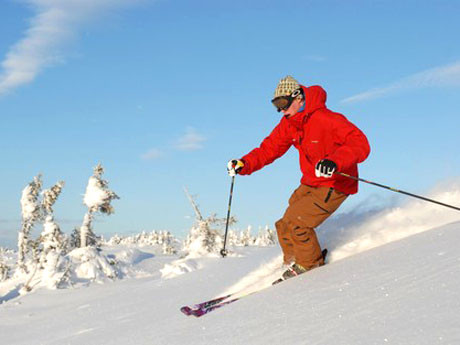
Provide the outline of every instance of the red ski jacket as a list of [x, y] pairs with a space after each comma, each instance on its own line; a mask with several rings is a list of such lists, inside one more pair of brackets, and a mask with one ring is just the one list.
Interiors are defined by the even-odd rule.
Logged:
[[326, 107], [326, 91], [320, 86], [302, 87], [305, 95], [306, 104], [303, 110], [289, 118], [283, 117], [280, 122], [274, 129], [269, 136], [264, 139], [260, 146], [241, 158], [245, 164], [239, 174], [248, 175], [264, 167], [283, 155], [293, 144], [299, 152], [300, 167], [303, 174], [301, 180], [302, 184], [316, 187], [321, 186], [332, 187], [338, 191], [347, 194], [355, 194], [359, 190], [357, 181], [335, 174], [332, 178], [315, 177], [315, 165], [322, 159], [326, 158], [333, 161], [337, 164], [337, 170], [354, 176], [358, 176], [357, 164], [364, 161], [370, 153], [370, 147], [367, 139], [363, 132], [350, 122], [341, 114], [333, 112]]

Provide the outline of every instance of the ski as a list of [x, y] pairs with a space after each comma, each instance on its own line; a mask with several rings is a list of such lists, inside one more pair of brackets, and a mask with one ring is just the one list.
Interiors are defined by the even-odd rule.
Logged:
[[227, 301], [218, 303], [211, 305], [207, 307], [201, 307], [193, 309], [187, 306], [181, 308], [181, 310], [185, 315], [190, 316], [200, 317], [216, 309], [220, 308], [225, 305], [232, 303], [240, 299], [241, 298], [237, 298]]
[[187, 306], [180, 308], [181, 312], [188, 316], [200, 317], [214, 310], [235, 302], [243, 298], [260, 291], [263, 290], [262, 288], [261, 290], [257, 290], [247, 294], [227, 300], [225, 300], [232, 296], [237, 294], [236, 293], [232, 294], [222, 297], [217, 298], [213, 300], [205, 302], [195, 305], [195, 308], [191, 308]]
[[[180, 310], [184, 315], [191, 316], [200, 317], [214, 310], [235, 302], [243, 298], [266, 289], [268, 287], [264, 287], [264, 288], [250, 292], [250, 293], [239, 295], [243, 292], [241, 291], [233, 293], [206, 301], [193, 305], [193, 307], [185, 306], [181, 307]], [[280, 278], [271, 284], [274, 285], [282, 282], [286, 279]], [[326, 248], [322, 252], [323, 259], [325, 260], [328, 252]], [[237, 295], [241, 296], [235, 297]]]
[[206, 309], [218, 304], [234, 295], [235, 294], [228, 294], [228, 295], [215, 298], [215, 299], [210, 300], [196, 304], [192, 308], [188, 306], [185, 306], [180, 309], [183, 313], [187, 315], [191, 315], [194, 310]]

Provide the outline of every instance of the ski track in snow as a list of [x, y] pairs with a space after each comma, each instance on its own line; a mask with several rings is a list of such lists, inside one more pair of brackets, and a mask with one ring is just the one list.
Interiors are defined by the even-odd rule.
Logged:
[[[343, 214], [333, 217], [318, 229], [318, 235], [321, 243], [329, 249], [329, 263], [333, 262], [410, 236], [454, 222], [460, 221], [460, 212], [438, 205], [416, 199], [409, 199], [401, 206], [390, 207], [374, 212], [369, 212]], [[460, 183], [453, 183], [449, 190], [439, 190], [432, 193], [427, 197], [449, 204], [460, 205]]]
[[281, 273], [283, 272], [282, 263], [282, 255], [278, 255], [270, 261], [261, 265], [260, 267], [246, 275], [239, 281], [235, 284], [231, 286], [224, 291], [218, 296], [223, 296], [229, 294], [236, 294], [232, 297], [240, 297], [238, 296], [249, 294], [255, 291], [263, 289], [268, 287], [272, 285], [273, 281], [280, 277]]
[[[329, 248], [328, 264], [407, 237], [460, 220], [460, 212], [437, 205], [423, 201], [411, 199], [402, 206], [386, 208], [375, 213], [368, 214], [364, 217], [353, 215], [354, 220], [347, 219], [348, 226], [339, 228], [337, 220], [330, 225], [325, 224], [324, 229], [317, 231], [323, 246]], [[280, 277], [283, 271], [281, 254], [246, 275], [236, 283], [230, 286], [216, 297], [237, 292], [235, 298], [270, 286], [273, 281]], [[432, 193], [431, 198], [455, 205], [460, 199], [460, 186], [456, 186], [450, 191], [440, 191]], [[342, 215], [342, 220], [348, 216]]]

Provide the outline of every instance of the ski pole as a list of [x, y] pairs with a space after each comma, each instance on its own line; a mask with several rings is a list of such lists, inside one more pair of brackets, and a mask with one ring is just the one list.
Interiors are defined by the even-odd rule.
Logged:
[[430, 202], [443, 206], [460, 211], [460, 208], [431, 199], [421, 196], [407, 192], [394, 188], [377, 183], [360, 178], [353, 176], [340, 172], [336, 172], [336, 174], [349, 178], [354, 180], [363, 182], [376, 186], [387, 189], [392, 191], [410, 196]]
[[227, 217], [226, 222], [226, 226], [225, 231], [223, 248], [220, 252], [223, 258], [227, 255], [226, 245], [228, 230], [230, 217], [231, 209], [232, 198], [233, 194], [233, 190], [235, 178], [235, 176], [232, 176], [232, 180], [231, 183], [229, 200], [228, 207]]

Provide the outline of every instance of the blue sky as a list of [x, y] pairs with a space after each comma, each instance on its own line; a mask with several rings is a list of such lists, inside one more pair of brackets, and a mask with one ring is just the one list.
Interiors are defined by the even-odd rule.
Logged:
[[[439, 182], [459, 178], [460, 78], [459, 3], [454, 1], [237, 1], [29, 0], [19, 1], [7, 0], [0, 3], [0, 115], [2, 119], [0, 184], [0, 244], [13, 245], [20, 222], [20, 192], [36, 173], [43, 173], [46, 188], [62, 178], [67, 183], [54, 211], [65, 233], [80, 225], [85, 211], [81, 198], [93, 167], [99, 162], [103, 163], [111, 187], [122, 198], [114, 203], [116, 213], [109, 217], [100, 217], [94, 228], [100, 234], [138, 232], [142, 230], [167, 229], [180, 236], [184, 235], [193, 222], [193, 211], [183, 193], [184, 186], [197, 196], [203, 213], [225, 216], [230, 180], [225, 171], [229, 158], [239, 157], [258, 145], [277, 123], [280, 116], [269, 102], [279, 79], [290, 73], [304, 85], [320, 84], [328, 91], [328, 107], [344, 114], [367, 134], [372, 148], [371, 156], [360, 167], [362, 177], [416, 193], [427, 193]], [[284, 212], [290, 194], [300, 181], [297, 152], [293, 147], [284, 157], [252, 176], [237, 178], [232, 211], [239, 219], [239, 227], [272, 225]], [[393, 202], [394, 194], [361, 184], [359, 194], [349, 199], [341, 211], [346, 212], [359, 206]]]

